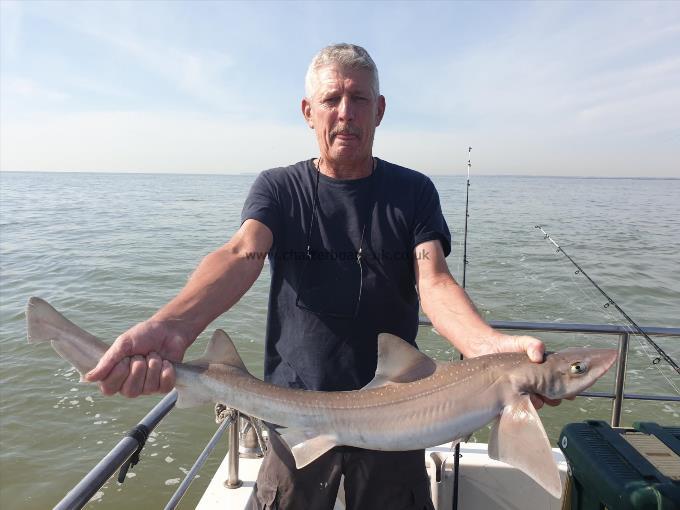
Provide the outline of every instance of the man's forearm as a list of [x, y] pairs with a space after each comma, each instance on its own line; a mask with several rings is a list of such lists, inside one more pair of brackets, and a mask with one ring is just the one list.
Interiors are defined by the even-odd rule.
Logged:
[[194, 271], [186, 285], [179, 294], [153, 316], [152, 320], [169, 322], [176, 321], [176, 327], [181, 330], [186, 338], [194, 339], [216, 318], [234, 305], [253, 284], [261, 272], [266, 254], [264, 251], [258, 251], [258, 244], [250, 242], [247, 229], [242, 229], [225, 245], [205, 257]]
[[451, 275], [441, 274], [429, 281], [424, 281], [420, 283], [421, 306], [437, 331], [448, 340], [466, 357], [471, 357], [488, 352], [492, 342], [500, 335], [483, 320], [464, 290], [455, 281]]

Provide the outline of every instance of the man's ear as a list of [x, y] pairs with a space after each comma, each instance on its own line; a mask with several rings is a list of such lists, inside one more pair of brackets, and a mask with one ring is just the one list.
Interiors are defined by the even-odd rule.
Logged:
[[303, 116], [306, 122], [310, 128], [314, 129], [314, 127], [311, 115], [311, 105], [307, 98], [303, 98], [301, 104], [301, 108]]
[[376, 127], [380, 125], [381, 122], [385, 112], [386, 105], [386, 101], [384, 96], [380, 95], [378, 99], [378, 109], [377, 114]]

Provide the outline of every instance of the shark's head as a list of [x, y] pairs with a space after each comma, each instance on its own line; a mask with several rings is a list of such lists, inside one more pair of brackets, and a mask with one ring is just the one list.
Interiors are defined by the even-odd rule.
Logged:
[[613, 365], [617, 356], [617, 350], [613, 349], [570, 348], [562, 351], [547, 354], [544, 364], [540, 364], [542, 376], [537, 389], [540, 394], [552, 399], [559, 399], [574, 396], [591, 386]]

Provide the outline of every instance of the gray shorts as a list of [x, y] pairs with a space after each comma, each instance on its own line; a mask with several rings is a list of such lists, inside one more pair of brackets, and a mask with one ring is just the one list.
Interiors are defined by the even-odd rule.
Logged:
[[382, 452], [349, 447], [334, 448], [306, 467], [298, 470], [290, 452], [276, 433], [270, 433], [270, 446], [264, 458], [251, 496], [246, 508], [252, 510], [333, 510], [342, 474], [344, 478], [346, 510], [433, 510], [423, 450], [400, 452]]

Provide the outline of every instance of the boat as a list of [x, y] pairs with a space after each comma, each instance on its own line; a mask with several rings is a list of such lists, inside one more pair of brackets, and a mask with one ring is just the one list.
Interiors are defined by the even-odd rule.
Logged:
[[[553, 497], [525, 474], [506, 464], [489, 458], [487, 443], [464, 443], [460, 445], [459, 470], [456, 477], [454, 467], [455, 456], [449, 445], [439, 445], [425, 450], [425, 458], [435, 510], [453, 509], [454, 492], [457, 492], [457, 508], [461, 510], [483, 509], [488, 510], [557, 510], [571, 507], [570, 468], [562, 449], [553, 447], [553, 454], [565, 489], [561, 499]], [[261, 449], [266, 446], [266, 438], [256, 421], [218, 404], [216, 411], [220, 425], [164, 508], [170, 510], [176, 508], [206, 460], [220, 442], [225, 432], [229, 431], [229, 449], [196, 507], [201, 510], [225, 509], [238, 510], [244, 507], [252, 491], [262, 458]], [[114, 473], [121, 469], [119, 479], [124, 479], [128, 468], [139, 460], [146, 439], [150, 433], [173, 408], [178, 395], [173, 389], [53, 508], [60, 510], [82, 508]], [[584, 392], [580, 397], [609, 399], [613, 403], [610, 425], [619, 431], [622, 408], [625, 399], [680, 402], [680, 395], [645, 395], [624, 393], [627, 357], [631, 333], [630, 328], [612, 325], [490, 321], [494, 328], [505, 331], [587, 333], [618, 337], [618, 355], [614, 387], [611, 392]], [[660, 467], [672, 482], [671, 502], [680, 491], [680, 448], [668, 454], [670, 471]], [[642, 326], [642, 330], [649, 336], [680, 337], [680, 328], [652, 327]], [[345, 509], [342, 489], [334, 509]], [[680, 441], [680, 426], [673, 430], [670, 441]], [[680, 497], [677, 506], [658, 506], [659, 509], [680, 508]], [[421, 319], [420, 326], [431, 327], [429, 320]], [[562, 448], [566, 447], [567, 437], [561, 436]]]

